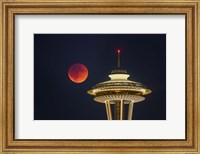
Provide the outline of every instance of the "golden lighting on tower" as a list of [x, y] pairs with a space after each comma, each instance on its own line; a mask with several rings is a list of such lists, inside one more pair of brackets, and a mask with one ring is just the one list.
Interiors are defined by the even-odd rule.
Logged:
[[[134, 103], [137, 103], [142, 101], [146, 98], [143, 96], [152, 92], [143, 85], [141, 83], [129, 80], [128, 79], [130, 75], [128, 74], [126, 70], [120, 69], [120, 49], [117, 50], [118, 54], [118, 69], [114, 70], [112, 70], [110, 75], [109, 76], [110, 80], [103, 82], [99, 83], [92, 87], [92, 89], [88, 91], [88, 94], [93, 95], [96, 102], [103, 103], [105, 104], [107, 116], [108, 120], [114, 120], [112, 119], [120, 120], [124, 120], [126, 116], [125, 113], [125, 108], [128, 104], [128, 113], [127, 118], [128, 120], [132, 120], [132, 116]], [[114, 105], [114, 111], [111, 110], [111, 105]]]

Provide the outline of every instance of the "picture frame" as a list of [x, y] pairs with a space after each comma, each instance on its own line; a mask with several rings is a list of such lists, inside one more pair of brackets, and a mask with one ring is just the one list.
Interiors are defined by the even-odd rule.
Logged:
[[[199, 118], [200, 114], [199, 107], [199, 87], [200, 89], [199, 65], [200, 57], [199, 50], [200, 30], [199, 21], [200, 12], [199, 8], [200, 0], [191, 0], [187, 1], [177, 0], [172, 1], [166, 0], [147, 0], [143, 1], [133, 0], [128, 0], [124, 1], [118, 0], [110, 0], [106, 1], [102, 0], [82, 0], [84, 1], [57, 0], [53, 1], [49, 0], [20, 0], [10, 1], [4, 0], [0, 2], [1, 13], [0, 22], [0, 32], [1, 36], [0, 49], [0, 82], [1, 80], [0, 89], [0, 139], [0, 150], [2, 154], [25, 153], [91, 153], [200, 153], [199, 149], [200, 147], [200, 125]], [[15, 127], [14, 123], [15, 119], [15, 104], [14, 100], [15, 96], [14, 86], [15, 84], [14, 75], [14, 63], [15, 49], [14, 34], [15, 30], [14, 25], [15, 22], [14, 17], [19, 14], [28, 14], [26, 15], [37, 14], [49, 15], [56, 14], [139, 14], [143, 14], [164, 15], [168, 14], [173, 15], [181, 14], [185, 15], [186, 19], [186, 72], [186, 139], [177, 139], [147, 140], [138, 139], [136, 140], [125, 140], [121, 139], [117, 140], [103, 140], [77, 139], [73, 140], [43, 139], [14, 139], [15, 134], [14, 133]]]

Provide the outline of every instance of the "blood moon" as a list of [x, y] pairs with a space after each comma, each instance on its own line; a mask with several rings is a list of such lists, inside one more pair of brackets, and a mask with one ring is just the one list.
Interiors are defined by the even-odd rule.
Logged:
[[85, 81], [87, 79], [88, 75], [88, 70], [86, 66], [83, 64], [77, 63], [75, 64], [74, 64], [70, 67], [68, 71], [68, 75], [71, 81], [75, 82], [76, 83], [81, 83]]

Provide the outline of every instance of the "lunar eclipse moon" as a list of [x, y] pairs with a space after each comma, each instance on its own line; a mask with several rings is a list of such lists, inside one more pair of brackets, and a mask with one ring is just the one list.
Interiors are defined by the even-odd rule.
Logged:
[[81, 83], [85, 81], [87, 79], [88, 75], [88, 70], [86, 66], [83, 64], [78, 63], [74, 64], [69, 68], [68, 75], [71, 81], [73, 81], [75, 83]]

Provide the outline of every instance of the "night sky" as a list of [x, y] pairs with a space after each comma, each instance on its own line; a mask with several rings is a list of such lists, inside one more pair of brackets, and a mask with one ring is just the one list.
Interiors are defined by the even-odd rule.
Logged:
[[[152, 90], [151, 94], [145, 96], [146, 100], [134, 105], [133, 116], [133, 120], [166, 120], [166, 34], [34, 34], [34, 120], [107, 120], [106, 114], [105, 105], [94, 101], [92, 96], [86, 93], [90, 89], [96, 84], [110, 79], [108, 76], [112, 70], [117, 69], [117, 49], [121, 49], [121, 68], [127, 70], [130, 75], [129, 79], [144, 84], [147, 88]], [[82, 63], [88, 68], [88, 76], [87, 80], [81, 83], [75, 83], [70, 80], [68, 76], [68, 70], [74, 63]]]

